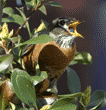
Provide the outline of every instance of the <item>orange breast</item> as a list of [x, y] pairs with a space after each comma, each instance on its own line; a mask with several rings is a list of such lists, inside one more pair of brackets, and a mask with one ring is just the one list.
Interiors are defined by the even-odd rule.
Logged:
[[59, 45], [54, 42], [56, 41], [52, 41], [45, 43], [41, 44], [37, 44], [32, 47], [34, 48], [31, 48], [31, 50], [28, 54], [24, 55], [23, 60], [23, 61], [25, 68], [28, 72], [28, 73], [32, 74], [36, 74], [35, 67], [35, 61], [39, 63], [40, 69], [44, 71], [48, 71], [47, 72], [49, 76], [49, 78], [57, 77], [58, 78], [65, 68], [66, 68], [70, 61], [72, 61], [74, 59], [76, 47], [76, 44], [73, 45], [71, 49], [71, 47], [69, 48], [62, 48], [58, 46]]

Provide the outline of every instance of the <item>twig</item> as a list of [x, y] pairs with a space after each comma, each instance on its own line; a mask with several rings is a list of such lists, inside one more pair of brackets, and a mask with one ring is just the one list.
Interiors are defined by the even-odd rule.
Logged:
[[34, 13], [34, 12], [38, 10], [38, 8], [40, 8], [47, 0], [43, 1], [42, 1], [39, 6], [38, 4], [33, 11], [32, 11], [24, 22], [17, 30], [13, 37], [17, 36], [17, 35], [22, 28], [25, 24], [30, 18]]

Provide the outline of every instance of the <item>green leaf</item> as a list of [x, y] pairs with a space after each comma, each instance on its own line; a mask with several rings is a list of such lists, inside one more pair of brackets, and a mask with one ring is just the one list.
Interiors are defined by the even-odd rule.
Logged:
[[[24, 20], [25, 21], [27, 19], [25, 15], [20, 9], [16, 8], [20, 13]], [[30, 38], [31, 36], [31, 34], [29, 25], [28, 20], [25, 25], [26, 25]]]
[[69, 67], [65, 68], [67, 69], [67, 85], [70, 91], [70, 92], [75, 93], [80, 92], [81, 91], [81, 87], [80, 80], [77, 74], [74, 70]]
[[48, 78], [48, 75], [46, 71], [41, 71], [41, 75], [39, 75], [45, 79]]
[[49, 5], [57, 7], [59, 7], [63, 8], [59, 2], [51, 1], [47, 3], [44, 5]]
[[91, 110], [97, 110], [102, 107], [103, 102], [102, 100], [99, 104], [98, 102], [98, 105], [90, 109]]
[[105, 91], [101, 90], [96, 90], [98, 91], [95, 91], [92, 93], [90, 103], [89, 102], [88, 106], [97, 106], [102, 100], [103, 102], [106, 95]]
[[46, 0], [39, 0], [39, 2], [44, 1]]
[[75, 57], [73, 61], [71, 61], [69, 65], [73, 65], [79, 63], [86, 65], [91, 64], [92, 64], [92, 55], [91, 57], [90, 53], [84, 52], [77, 52], [75, 55]]
[[33, 108], [29, 108], [31, 109], [26, 108], [22, 108], [18, 110], [36, 110]]
[[[2, 22], [11, 22], [16, 23], [20, 25], [24, 22], [23, 18], [17, 14], [12, 14], [14, 15], [11, 15], [5, 18], [2, 18]], [[25, 26], [24, 25], [24, 27], [25, 27]]]
[[49, 41], [53, 41], [54, 39], [48, 35], [47, 34], [44, 34], [40, 35], [34, 38], [29, 39], [29, 40], [24, 42], [24, 43], [17, 44], [17, 46], [16, 47], [27, 44], [40, 44], [45, 43]]
[[49, 24], [50, 23], [48, 23], [42, 19], [41, 22], [42, 22], [46, 25], [45, 26], [44, 28], [48, 28]]
[[11, 80], [13, 85], [14, 90], [17, 96], [25, 103], [31, 107], [33, 107], [33, 103], [35, 107], [37, 107], [35, 97], [36, 99], [35, 94], [35, 89], [33, 84], [30, 79], [30, 77], [27, 72], [23, 71], [24, 70], [15, 69], [12, 74], [11, 76]]
[[35, 8], [36, 4], [36, 0], [24, 0], [27, 8], [28, 10], [32, 7]]
[[91, 95], [91, 87], [89, 85], [84, 92], [82, 98], [81, 96], [80, 101], [84, 104], [82, 105], [87, 106], [89, 104]]
[[[17, 85], [19, 89], [19, 90], [21, 93], [17, 95], [20, 96], [20, 94], [22, 98], [20, 99], [31, 107], [33, 107], [33, 103], [34, 104], [36, 108], [37, 104], [36, 106], [35, 93], [35, 89], [33, 83], [29, 80], [30, 79], [21, 75], [18, 75], [16, 79], [17, 81]], [[18, 92], [17, 91], [17, 93], [18, 93]]]
[[34, 86], [39, 83], [43, 81], [44, 79], [42, 77], [38, 76], [31, 76], [31, 79], [34, 85]]
[[29, 110], [26, 108], [20, 108], [22, 109], [18, 109], [21, 110]]
[[61, 98], [73, 98], [82, 96], [83, 93], [81, 92], [77, 93], [69, 94], [63, 95], [59, 95], [56, 97]]
[[45, 79], [48, 78], [47, 72], [45, 71], [41, 71], [40, 76], [35, 75], [37, 76], [31, 76], [31, 79], [34, 85], [36, 85], [36, 81], [37, 83], [37, 84], [41, 82]]
[[47, 15], [46, 9], [44, 5], [40, 7], [39, 10], [46, 15]]
[[54, 104], [50, 107], [51, 108], [47, 110], [76, 110], [77, 109], [77, 105], [78, 103], [77, 99], [73, 98], [66, 98], [64, 99], [59, 99], [58, 101], [54, 102]]
[[18, 39], [21, 39], [21, 36], [18, 35], [17, 37], [7, 38], [13, 43], [19, 42], [18, 41]]
[[11, 54], [6, 54], [4, 55], [0, 55], [0, 71], [2, 71], [9, 67], [12, 63], [13, 59], [13, 55]]
[[7, 7], [3, 8], [3, 13], [10, 15], [11, 15], [15, 14], [14, 10], [10, 7]]

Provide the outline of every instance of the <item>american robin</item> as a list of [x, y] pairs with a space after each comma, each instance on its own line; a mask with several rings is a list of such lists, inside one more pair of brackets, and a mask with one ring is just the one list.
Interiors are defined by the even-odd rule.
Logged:
[[46, 89], [37, 89], [39, 94], [43, 92], [49, 87], [52, 85], [53, 87], [54, 82], [56, 82], [58, 80], [59, 76], [63, 73], [65, 69], [68, 65], [74, 58], [76, 49], [76, 44], [74, 40], [77, 37], [83, 37], [82, 35], [78, 33], [76, 28], [79, 23], [80, 25], [81, 21], [77, 20], [74, 18], [58, 18], [54, 20], [53, 20], [51, 24], [49, 25], [47, 29], [41, 30], [43, 31], [38, 32], [38, 36], [39, 35], [43, 33], [44, 34], [48, 34], [53, 38], [56, 40], [48, 42], [47, 43], [31, 45], [25, 46], [27, 47], [23, 49], [22, 53], [22, 57], [23, 63], [27, 72], [31, 75], [35, 75], [36, 74], [35, 63], [36, 62], [38, 63], [41, 71], [46, 71], [48, 75], [48, 79], [47, 79], [38, 86], [39, 88], [43, 86]]

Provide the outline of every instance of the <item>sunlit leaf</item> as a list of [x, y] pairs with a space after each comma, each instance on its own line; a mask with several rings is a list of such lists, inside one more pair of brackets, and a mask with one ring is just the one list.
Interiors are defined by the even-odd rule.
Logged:
[[[25, 21], [27, 19], [24, 13], [22, 12], [24, 11], [19, 10], [21, 9], [16, 8], [20, 13], [24, 20]], [[29, 33], [29, 37], [31, 34], [30, 29], [28, 21], [27, 20], [26, 24], [25, 24]]]
[[12, 110], [15, 110], [16, 109], [15, 104], [14, 104], [10, 102], [9, 102], [12, 108]]
[[59, 95], [56, 97], [61, 98], [73, 98], [77, 97], [82, 96], [83, 93], [81, 92], [77, 93], [69, 94], [63, 95]]
[[79, 63], [86, 65], [91, 64], [92, 64], [92, 55], [91, 57], [90, 53], [84, 52], [77, 52], [75, 55], [75, 57], [73, 61], [71, 61], [69, 65], [73, 65]]
[[11, 15], [15, 14], [14, 10], [10, 7], [7, 7], [3, 8], [3, 13], [10, 15]]
[[57, 7], [59, 7], [63, 8], [59, 2], [51, 1], [47, 3], [44, 5], [49, 5]]
[[32, 6], [34, 8], [36, 5], [36, 0], [24, 0], [27, 8], [29, 10]]
[[40, 76], [35, 75], [37, 76], [31, 76], [31, 79], [34, 85], [37, 85], [35, 84], [37, 81], [37, 84], [41, 82], [48, 77], [47, 73], [45, 71], [41, 71], [41, 72]]
[[0, 71], [2, 71], [9, 67], [12, 63], [13, 59], [13, 55], [11, 54], [6, 54], [4, 55], [0, 55]]
[[46, 9], [44, 5], [40, 7], [39, 10], [46, 15], [47, 15]]
[[17, 47], [22, 45], [29, 44], [40, 44], [45, 43], [49, 41], [53, 41], [54, 39], [48, 35], [47, 34], [43, 34], [36, 37], [37, 38], [32, 38], [27, 41], [26, 41], [23, 43], [17, 44]]
[[[16, 23], [20, 25], [24, 22], [23, 18], [17, 14], [12, 14], [14, 15], [11, 15], [5, 18], [2, 18], [2, 22], [11, 22]], [[25, 26], [24, 25], [24, 27], [25, 27]]]
[[64, 99], [59, 99], [58, 101], [54, 102], [54, 103], [50, 108], [49, 110], [76, 110], [77, 109], [77, 105], [78, 103], [77, 99], [73, 98], [66, 98]]
[[87, 106], [89, 104], [91, 95], [91, 87], [89, 85], [85, 90], [82, 97], [81, 96], [80, 101], [84, 104], [82, 105]]

